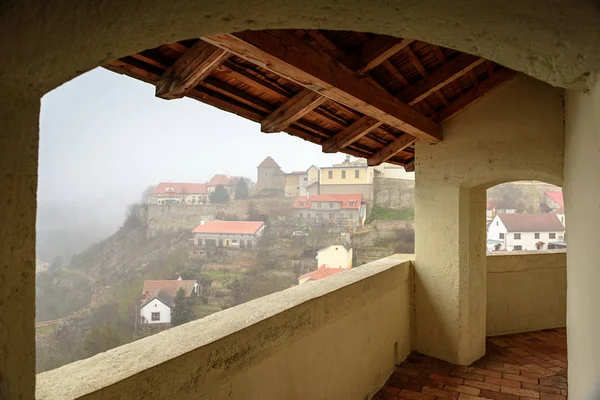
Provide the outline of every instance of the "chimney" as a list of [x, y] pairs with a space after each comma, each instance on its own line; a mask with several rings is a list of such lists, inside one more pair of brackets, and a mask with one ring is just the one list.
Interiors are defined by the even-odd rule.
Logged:
[[201, 222], [200, 220], [200, 225], [203, 226], [205, 225], [205, 221], [203, 219]]

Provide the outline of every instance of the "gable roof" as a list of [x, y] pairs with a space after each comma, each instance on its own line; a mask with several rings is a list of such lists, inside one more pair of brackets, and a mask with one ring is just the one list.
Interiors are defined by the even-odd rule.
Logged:
[[498, 216], [509, 232], [558, 232], [566, 230], [555, 214], [521, 214], [516, 213], [512, 214], [498, 214]]
[[185, 194], [208, 194], [207, 188], [205, 184], [201, 183], [168, 182], [161, 182], [153, 189], [152, 194], [159, 197], [164, 196], [168, 196], [176, 194], [180, 195]]
[[346, 269], [340, 268], [327, 268], [324, 264], [316, 270], [309, 272], [298, 277], [298, 281], [303, 279], [308, 278], [307, 281], [314, 281], [318, 280], [346, 271]]
[[334, 246], [341, 246], [347, 251], [351, 250], [351, 245], [347, 241], [343, 241], [341, 237], [337, 237], [332, 243], [331, 245], [325, 247], [318, 250], [317, 254], [326, 250]]
[[557, 203], [562, 207], [564, 207], [564, 203], [563, 192], [561, 191], [546, 191], [545, 194]]
[[204, 221], [193, 230], [193, 233], [225, 233], [248, 234], [255, 234], [265, 223], [261, 221]]
[[206, 185], [209, 186], [215, 186], [219, 185], [226, 186], [230, 186], [234, 185], [234, 179], [223, 174], [215, 174], [211, 179]]
[[280, 166], [276, 163], [272, 157], [268, 156], [258, 165], [258, 168], [280, 168]]
[[148, 296], [142, 303], [140, 307], [143, 307], [152, 301], [152, 300], [157, 299], [170, 308], [174, 307], [174, 296], [172, 296], [165, 290], [160, 289], [156, 294], [155, 294], [151, 296]]
[[[305, 196], [300, 196], [294, 201], [293, 208], [298, 209], [306, 209], [311, 208], [312, 202], [334, 202], [341, 203], [341, 209], [360, 209], [361, 204], [362, 200], [362, 194], [321, 194], [323, 195]], [[353, 202], [353, 205], [349, 204]]]
[[158, 296], [159, 292], [163, 292], [175, 298], [177, 291], [181, 288], [183, 288], [187, 296], [191, 295], [197, 282], [194, 280], [146, 280], [143, 285], [142, 296], [144, 300], [151, 299]]

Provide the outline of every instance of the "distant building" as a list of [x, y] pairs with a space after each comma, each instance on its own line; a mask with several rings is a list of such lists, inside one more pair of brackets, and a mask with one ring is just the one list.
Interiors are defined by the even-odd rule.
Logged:
[[153, 190], [149, 200], [150, 204], [200, 204], [208, 202], [208, 193], [207, 184], [197, 183], [167, 182], [160, 182]]
[[[565, 243], [565, 228], [555, 214], [515, 214], [497, 214], [492, 221], [488, 228], [487, 237], [488, 241], [488, 250], [495, 251], [506, 250], [510, 251], [529, 250], [540, 250], [557, 248], [557, 244], [561, 244]], [[494, 248], [489, 248], [490, 243]]]
[[363, 225], [366, 215], [362, 194], [344, 194], [332, 195], [323, 194], [312, 196], [301, 196], [296, 199], [292, 207], [292, 218], [297, 221], [300, 225], [310, 225], [331, 223], [343, 226], [356, 227]]
[[48, 262], [44, 262], [38, 258], [36, 258], [36, 271], [35, 269], [36, 274], [42, 272], [44, 272], [48, 270], [50, 264]]
[[196, 246], [215, 247], [222, 247], [246, 249], [250, 249], [255, 248], [264, 232], [265, 226], [264, 222], [260, 221], [202, 221], [193, 231], [194, 236], [193, 241]]
[[183, 289], [188, 297], [201, 294], [201, 287], [196, 280], [182, 280], [181, 277], [176, 280], [145, 280], [142, 292], [142, 302], [140, 308], [140, 313], [142, 324], [169, 324], [171, 321], [171, 312], [174, 305], [174, 299], [179, 289]]
[[564, 202], [563, 195], [562, 191], [546, 191], [544, 194], [544, 200], [542, 204], [542, 209], [547, 212], [555, 214], [559, 219], [564, 226], [566, 226], [565, 215]]
[[285, 174], [285, 192], [287, 196], [297, 197], [298, 196], [306, 196], [309, 194], [307, 189], [308, 177], [308, 171], [293, 171], [293, 172]]
[[257, 182], [255, 188], [257, 192], [264, 189], [280, 189], [284, 190], [286, 182], [285, 178], [285, 174], [277, 163], [271, 157], [267, 157], [257, 166]]
[[519, 212], [517, 209], [507, 205], [502, 201], [498, 201], [488, 200], [486, 203], [486, 217], [488, 221], [491, 221], [497, 214], [501, 213], [506, 214], [511, 214]]
[[211, 179], [206, 185], [207, 190], [209, 195], [214, 192], [217, 186], [222, 186], [229, 192], [230, 198], [234, 198], [237, 182], [237, 178], [230, 177], [226, 175], [220, 174], [215, 174]]
[[373, 186], [375, 175], [381, 175], [381, 172], [374, 168], [367, 165], [365, 160], [350, 161], [349, 156], [344, 163], [334, 165], [330, 167], [322, 167], [320, 170], [320, 183], [319, 194], [361, 194], [366, 201], [370, 200], [373, 196]]
[[315, 281], [346, 271], [346, 269], [342, 268], [328, 268], [323, 265], [315, 270], [308, 273], [302, 275], [298, 277], [298, 284], [300, 285], [306, 283], [310, 281]]
[[349, 269], [352, 267], [353, 253], [353, 248], [338, 238], [333, 244], [317, 251], [316, 260], [317, 258], [317, 265], [324, 266], [327, 268], [336, 268]]

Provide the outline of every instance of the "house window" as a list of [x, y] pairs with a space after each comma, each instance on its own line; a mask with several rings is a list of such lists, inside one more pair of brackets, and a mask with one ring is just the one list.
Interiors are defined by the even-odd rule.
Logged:
[[535, 239], [539, 239], [540, 237], [540, 233], [534, 233], [534, 237]]
[[311, 218], [311, 214], [309, 213], [307, 213], [307, 218]]
[[160, 312], [152, 312], [151, 315], [151, 320], [154, 321], [160, 321]]
[[496, 226], [500, 225], [499, 224], [498, 220], [497, 222], [496, 220]]
[[237, 243], [237, 240], [232, 240], [232, 243]]
[[341, 174], [342, 179], [346, 179], [346, 172], [347, 171], [343, 170], [342, 169]]
[[328, 179], [332, 179], [333, 177], [333, 171], [328, 171]]
[[342, 212], [340, 215], [340, 218], [345, 218], [344, 214]]
[[334, 219], [334, 213], [329, 213], [329, 217], [330, 221], [333, 221]]
[[360, 172], [359, 170], [355, 170], [355, 177], [356, 179], [360, 178]]
[[334, 204], [330, 202], [329, 204], [329, 208], [334, 208]]
[[321, 202], [317, 203], [317, 208], [321, 208], [321, 203], [319, 203]]
[[505, 238], [505, 234], [503, 233], [499, 233], [499, 237], [500, 239], [504, 239]]
[[522, 246], [520, 245], [515, 245], [513, 248], [514, 251], [518, 251], [522, 250]]
[[556, 237], [556, 233], [549, 233], [549, 239], [555, 239]]
[[521, 238], [521, 234], [519, 233], [514, 233], [514, 239], [516, 240], [520, 240]]
[[305, 202], [301, 201], [299, 201], [298, 203], [298, 207], [299, 205], [300, 207], [305, 205]]
[[355, 206], [356, 202], [354, 201], [348, 201], [347, 204], [349, 206]]
[[303, 177], [303, 181], [307, 182], [308, 181], [308, 177]]

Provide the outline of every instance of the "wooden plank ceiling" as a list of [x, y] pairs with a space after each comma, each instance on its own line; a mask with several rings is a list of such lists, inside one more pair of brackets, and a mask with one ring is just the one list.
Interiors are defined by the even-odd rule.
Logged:
[[514, 76], [515, 72], [485, 59], [423, 42], [381, 35], [343, 31], [299, 30], [269, 30], [215, 35], [163, 45], [106, 64], [105, 68], [156, 85], [156, 96], [166, 99], [175, 99], [187, 96], [260, 123], [262, 132], [269, 133], [283, 131], [321, 145], [324, 152], [342, 152], [367, 159], [370, 166], [386, 162], [402, 165], [408, 170], [414, 169], [414, 144], [418, 139], [436, 143], [443, 139], [441, 125], [488, 92]]

